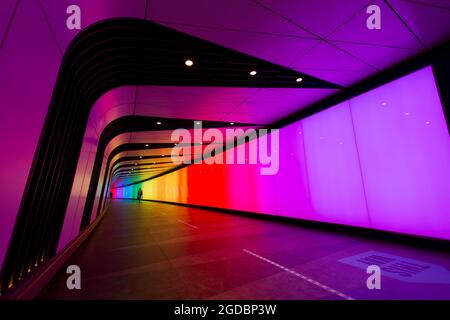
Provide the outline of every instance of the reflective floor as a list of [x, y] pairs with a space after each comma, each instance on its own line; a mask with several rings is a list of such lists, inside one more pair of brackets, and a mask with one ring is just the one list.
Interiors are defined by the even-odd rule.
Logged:
[[[354, 235], [342, 232], [325, 230], [208, 211], [161, 203], [114, 200], [104, 219], [88, 242], [84, 244], [68, 263], [79, 265], [81, 269], [82, 290], [67, 290], [66, 285], [67, 274], [62, 270], [41, 294], [39, 299], [340, 299], [450, 299], [450, 253], [443, 250], [438, 250]], [[369, 290], [367, 286], [368, 276], [366, 267], [372, 264], [381, 265], [381, 288]]]

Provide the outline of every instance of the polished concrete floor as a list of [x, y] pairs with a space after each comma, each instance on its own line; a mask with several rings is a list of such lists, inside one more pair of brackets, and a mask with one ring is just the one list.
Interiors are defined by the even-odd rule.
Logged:
[[[104, 219], [88, 242], [84, 244], [68, 263], [81, 266], [81, 290], [68, 290], [66, 286], [67, 273], [62, 269], [41, 294], [39, 299], [339, 299], [450, 299], [450, 252], [354, 235], [346, 233], [288, 224], [161, 203], [115, 200]], [[381, 266], [381, 289], [368, 289], [366, 266], [375, 263]]]

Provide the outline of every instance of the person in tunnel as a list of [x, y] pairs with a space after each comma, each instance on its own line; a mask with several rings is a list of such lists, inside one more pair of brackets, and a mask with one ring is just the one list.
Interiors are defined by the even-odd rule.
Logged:
[[141, 201], [143, 196], [143, 192], [141, 188], [140, 187], [137, 194], [137, 198], [140, 203]]

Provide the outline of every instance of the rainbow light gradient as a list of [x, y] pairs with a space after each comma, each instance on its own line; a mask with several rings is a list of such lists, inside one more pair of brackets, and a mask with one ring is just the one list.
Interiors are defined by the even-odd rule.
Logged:
[[271, 176], [260, 175], [259, 165], [192, 165], [161, 177], [128, 187], [113, 189], [114, 198], [135, 198], [139, 187], [143, 189], [144, 199], [168, 201], [255, 212], [318, 221], [350, 225], [434, 238], [450, 239], [450, 142], [445, 117], [431, 67], [427, 67], [290, 125], [280, 130], [280, 169], [278, 174]]

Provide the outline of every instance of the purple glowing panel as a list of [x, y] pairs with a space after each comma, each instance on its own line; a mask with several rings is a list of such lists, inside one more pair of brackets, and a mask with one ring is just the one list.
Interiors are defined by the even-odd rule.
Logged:
[[354, 120], [354, 126], [371, 222], [370, 226], [378, 229], [450, 239], [450, 167], [450, 143], [445, 118], [431, 67], [427, 67], [408, 76], [378, 88], [351, 100], [351, 109]]
[[[2, 153], [0, 160], [0, 183], [3, 187], [0, 197], [1, 208], [0, 219], [0, 266], [6, 251], [25, 187], [29, 172], [42, 128], [61, 60], [61, 55], [43, 16], [39, 14], [40, 10], [37, 1], [22, 1], [18, 6], [15, 16], [0, 52], [0, 92], [1, 102], [0, 113], [2, 138], [0, 142], [0, 149]], [[7, 9], [1, 0], [0, 10]]]
[[367, 226], [369, 222], [365, 200], [363, 184], [358, 158], [358, 153], [353, 130], [351, 113], [348, 101], [303, 120], [303, 134], [310, 189], [313, 207], [318, 219], [338, 223]]

